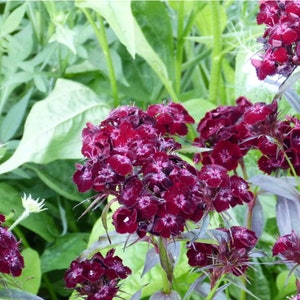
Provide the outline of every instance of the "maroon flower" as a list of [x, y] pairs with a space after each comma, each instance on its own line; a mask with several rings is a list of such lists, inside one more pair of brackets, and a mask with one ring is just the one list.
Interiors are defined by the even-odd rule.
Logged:
[[124, 266], [120, 257], [114, 255], [115, 250], [113, 249], [107, 252], [104, 258], [100, 252], [93, 255], [92, 259], [81, 260], [78, 258], [71, 262], [70, 268], [66, 272], [64, 278], [66, 287], [77, 290], [81, 296], [85, 296], [87, 300], [111, 300], [116, 296], [119, 290], [118, 284], [120, 280], [128, 277], [131, 273], [131, 271], [128, 267]]
[[124, 207], [120, 207], [114, 212], [113, 217], [113, 223], [118, 233], [134, 233], [137, 229], [138, 225], [137, 220], [137, 213], [136, 209], [130, 210]]
[[242, 154], [239, 146], [228, 141], [220, 141], [215, 145], [211, 155], [214, 162], [216, 164], [220, 165], [224, 167], [229, 171], [234, 170], [238, 167], [239, 160], [242, 156]]
[[159, 132], [163, 134], [168, 133], [172, 135], [177, 134], [182, 136], [186, 135], [188, 130], [186, 124], [194, 124], [194, 119], [190, 116], [186, 110], [181, 104], [172, 102], [168, 102], [167, 104], [158, 104], [150, 105], [147, 111], [148, 114], [156, 119], [157, 123], [156, 127], [158, 128]]
[[300, 63], [298, 46], [300, 39], [299, 21], [300, 9], [298, 1], [278, 1], [261, 1], [260, 10], [257, 16], [257, 24], [266, 24], [266, 29], [263, 36], [260, 40], [264, 45], [262, 52], [260, 55], [259, 59], [252, 59], [252, 63], [256, 69], [258, 78], [261, 80], [265, 79], [269, 75], [279, 74], [285, 76], [289, 76]]
[[272, 250], [274, 256], [279, 255], [283, 257], [285, 259], [289, 261], [295, 262], [296, 264], [300, 264], [300, 237], [293, 231], [291, 233], [280, 237], [275, 243]]
[[16, 277], [21, 275], [22, 271], [24, 267], [24, 261], [23, 257], [19, 251], [19, 243], [16, 239], [14, 235], [4, 227], [1, 225], [5, 221], [5, 217], [0, 213], [0, 272], [2, 273], [9, 274]]
[[243, 227], [238, 226], [234, 226], [229, 229], [219, 229], [221, 234], [218, 234], [218, 245], [212, 244], [208, 244], [196, 242], [188, 246], [187, 256], [189, 264], [194, 267], [204, 267], [210, 274], [212, 287], [223, 274], [231, 273], [236, 276], [242, 275], [246, 270], [249, 264], [249, 256], [250, 252], [256, 244], [257, 238], [254, 232]]

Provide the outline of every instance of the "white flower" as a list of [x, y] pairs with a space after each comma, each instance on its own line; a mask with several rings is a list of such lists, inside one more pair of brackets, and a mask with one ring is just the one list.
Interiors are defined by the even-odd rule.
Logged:
[[44, 208], [44, 205], [45, 199], [41, 199], [43, 200], [39, 201], [39, 198], [35, 199], [33, 199], [30, 193], [27, 197], [25, 193], [22, 198], [21, 196], [23, 206], [28, 213], [38, 213], [42, 211], [47, 210], [47, 208]]
[[25, 193], [24, 194], [22, 198], [21, 196], [22, 202], [22, 204], [25, 210], [23, 212], [14, 223], [10, 226], [8, 230], [11, 231], [20, 223], [27, 218], [30, 214], [31, 213], [38, 213], [42, 211], [47, 210], [47, 208], [44, 208], [44, 205], [45, 199], [42, 199], [40, 202], [39, 198], [35, 199], [33, 199], [30, 193], [27, 197]]

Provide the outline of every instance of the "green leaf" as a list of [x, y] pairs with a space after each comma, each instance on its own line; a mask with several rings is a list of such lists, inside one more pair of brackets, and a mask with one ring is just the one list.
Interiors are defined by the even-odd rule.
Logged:
[[171, 79], [174, 80], [175, 71], [174, 68], [175, 63], [174, 54], [174, 44], [172, 28], [171, 23], [171, 19], [168, 13], [166, 5], [164, 2], [154, 1], [133, 1], [131, 5], [133, 14], [137, 21], [143, 33], [149, 44], [162, 60], [168, 71], [168, 74]]
[[0, 28], [0, 37], [1, 37], [14, 31], [15, 31], [20, 24], [22, 20], [26, 9], [27, 4], [26, 2], [17, 8], [9, 15]]
[[71, 160], [72, 161], [66, 160], [58, 160], [60, 161], [55, 161], [45, 165], [30, 164], [26, 164], [26, 167], [34, 171], [38, 176], [46, 185], [57, 193], [68, 199], [75, 201], [81, 201], [86, 198], [86, 194], [79, 193], [76, 186], [71, 179], [73, 174], [75, 170], [75, 161]]
[[28, 102], [32, 94], [32, 90], [29, 90], [23, 98], [15, 104], [12, 107], [4, 118], [1, 124], [0, 131], [1, 140], [5, 142], [13, 138], [20, 125], [22, 121], [27, 108]]
[[49, 43], [56, 41], [66, 46], [75, 54], [77, 53], [74, 43], [74, 40], [75, 32], [67, 27], [62, 26], [61, 24], [57, 24], [56, 27], [56, 31], [53, 35], [49, 40]]
[[249, 268], [247, 273], [249, 277], [250, 279], [251, 277], [251, 283], [247, 285], [247, 289], [253, 293], [254, 295], [259, 296], [259, 299], [263, 300], [267, 300], [272, 299], [269, 285], [268, 280], [264, 274], [262, 270], [262, 268], [258, 261], [256, 261], [257, 263], [253, 268]]
[[41, 281], [41, 264], [40, 260], [39, 255], [36, 251], [30, 248], [26, 248], [21, 253], [24, 258], [24, 262], [25, 266], [20, 277], [18, 277], [18, 280], [22, 281], [22, 289], [33, 294], [37, 294], [39, 290]]
[[205, 116], [206, 112], [207, 112], [216, 108], [216, 107], [211, 101], [207, 101], [207, 100], [199, 98], [200, 99], [191, 99], [184, 102], [182, 104], [189, 113], [194, 119], [196, 123], [196, 124]]
[[[56, 229], [56, 225], [52, 218], [44, 212], [36, 214], [32, 214], [20, 224], [35, 233], [39, 235], [47, 241], [52, 241], [54, 238], [53, 234], [58, 234], [58, 230]], [[11, 186], [7, 184], [2, 182], [0, 185], [0, 212], [5, 215], [9, 215], [13, 210], [15, 213], [12, 219], [14, 220], [21, 215], [24, 209], [22, 205], [20, 192]]]
[[163, 83], [169, 93], [171, 98], [175, 101], [178, 101], [177, 96], [173, 89], [172, 82], [169, 77], [167, 69], [161, 58], [159, 56], [153, 49], [147, 40], [139, 25], [133, 15], [131, 9], [131, 1], [127, 0], [119, 2], [111, 1], [107, 0], [103, 1], [79, 0], [75, 2], [77, 6], [83, 8], [89, 8], [93, 9], [98, 13], [103, 16], [110, 25], [118, 37], [122, 44], [124, 44], [133, 58], [138, 54], [146, 60]]
[[88, 233], [69, 233], [56, 240], [56, 242], [51, 246], [45, 249], [44, 253], [42, 254], [41, 259], [42, 273], [48, 272], [54, 270], [67, 269], [70, 265], [71, 261], [78, 257], [84, 249], [86, 249], [88, 237]]
[[283, 299], [287, 296], [293, 294], [291, 293], [296, 293], [296, 288], [295, 284], [296, 278], [294, 274], [290, 274], [290, 272], [288, 271], [283, 271], [279, 273], [276, 279], [276, 285], [279, 292], [279, 293], [276, 297], [276, 299]]
[[81, 132], [87, 122], [98, 123], [108, 115], [109, 111], [109, 107], [99, 99], [93, 91], [83, 85], [69, 80], [59, 79], [54, 88], [47, 98], [36, 103], [31, 110], [27, 118], [22, 139], [12, 157], [5, 162], [0, 167], [0, 173], [5, 173], [13, 170], [26, 162], [44, 163], [48, 163], [58, 159], [77, 159], [82, 157], [80, 152], [81, 146], [81, 139], [80, 141]]
[[132, 15], [131, 8], [131, 0], [118, 1], [118, 2], [107, 0], [100, 1], [86, 0], [77, 0], [75, 2], [77, 7], [86, 8], [92, 8], [105, 18], [109, 23], [121, 42], [121, 43], [125, 45], [128, 51], [134, 59], [136, 53], [135, 28], [136, 27], [135, 20]]

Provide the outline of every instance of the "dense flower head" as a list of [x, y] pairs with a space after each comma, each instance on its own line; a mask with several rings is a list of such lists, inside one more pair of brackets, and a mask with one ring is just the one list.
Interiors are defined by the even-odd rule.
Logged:
[[287, 115], [283, 120], [279, 120], [278, 105], [276, 100], [269, 104], [260, 102], [252, 103], [244, 97], [241, 97], [236, 100], [236, 106], [223, 106], [208, 112], [200, 121], [197, 127], [199, 135], [194, 141], [194, 146], [205, 147], [209, 150], [194, 154], [194, 161], [206, 165], [219, 165], [223, 167], [228, 171], [235, 170], [248, 151], [252, 149], [257, 149], [261, 152], [261, 156], [258, 161], [258, 165], [259, 169], [268, 174], [278, 170], [288, 170], [292, 166], [297, 175], [300, 175], [300, 123], [298, 119]]
[[24, 260], [19, 250], [19, 243], [16, 239], [14, 235], [4, 227], [1, 224], [5, 221], [5, 217], [0, 213], [0, 273], [10, 274], [13, 276], [20, 276], [24, 267]]
[[110, 300], [115, 297], [119, 290], [119, 281], [126, 278], [131, 274], [131, 270], [126, 266], [124, 266], [120, 257], [114, 255], [115, 250], [113, 249], [108, 251], [105, 257], [100, 253], [98, 251], [92, 258], [83, 260], [77, 259], [71, 262], [70, 268], [66, 272], [64, 276], [66, 287], [74, 289], [82, 296], [86, 296], [86, 300]]
[[192, 166], [178, 156], [174, 151], [180, 148], [180, 144], [175, 141], [175, 136], [182, 136], [187, 134], [187, 125], [195, 122], [181, 104], [170, 102], [162, 104], [153, 104], [145, 111], [133, 106], [122, 106], [112, 111], [108, 117], [97, 126], [89, 123], [83, 130], [82, 135], [83, 142], [82, 153], [87, 159], [84, 164], [77, 164], [77, 170], [72, 178], [77, 185], [80, 192], [92, 189], [102, 195], [113, 195], [121, 205], [113, 214], [113, 223], [118, 233], [137, 233], [141, 238], [148, 233], [164, 237], [175, 236], [182, 233], [188, 220], [195, 222], [199, 221], [208, 207], [199, 191], [202, 186], [197, 175], [198, 171]]
[[237, 276], [242, 275], [247, 269], [249, 262], [249, 256], [250, 252], [255, 246], [257, 242], [257, 238], [254, 232], [246, 228], [239, 226], [234, 226], [229, 229], [225, 228], [216, 229], [219, 233], [217, 239], [219, 244], [209, 244], [197, 242], [189, 245], [188, 246], [187, 256], [189, 265], [195, 267], [205, 268], [211, 275], [212, 285], [224, 274], [231, 273]]
[[260, 39], [264, 46], [263, 52], [259, 58], [253, 58], [252, 63], [256, 69], [258, 78], [262, 80], [270, 75], [279, 74], [285, 76], [289, 76], [300, 63], [300, 28], [299, 24], [300, 20], [300, 4], [298, 0], [283, 1], [279, 0], [275, 1], [260, 1], [260, 8], [257, 18], [257, 24], [264, 24], [266, 27], [263, 37]]
[[275, 256], [279, 255], [282, 257], [286, 260], [292, 262], [294, 262], [299, 265], [300, 263], [300, 236], [293, 231], [289, 234], [287, 234], [280, 237], [275, 243], [272, 249], [273, 255]]

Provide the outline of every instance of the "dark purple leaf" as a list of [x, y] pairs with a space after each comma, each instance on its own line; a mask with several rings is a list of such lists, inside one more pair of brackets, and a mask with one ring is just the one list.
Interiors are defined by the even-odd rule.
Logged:
[[278, 196], [277, 201], [276, 208], [277, 224], [279, 229], [280, 235], [290, 234], [293, 229], [296, 233], [300, 234], [300, 202], [298, 201], [291, 200], [281, 196]]
[[197, 286], [201, 284], [206, 277], [205, 273], [204, 275], [201, 276], [196, 279], [190, 286], [183, 299], [184, 300], [188, 299], [190, 295], [195, 289]]
[[252, 226], [251, 230], [253, 230], [256, 234], [256, 235], [259, 239], [260, 237], [263, 232], [265, 220], [264, 219], [263, 209], [258, 198], [256, 198], [256, 201], [253, 209], [252, 216]]
[[280, 196], [296, 201], [300, 201], [300, 195], [299, 193], [294, 186], [296, 186], [296, 183], [294, 178], [283, 177], [279, 178], [274, 177], [267, 175], [258, 175], [253, 177], [248, 181], [251, 183], [261, 188], [266, 191], [274, 194]]
[[145, 262], [143, 271], [141, 276], [143, 276], [151, 269], [156, 265], [159, 263], [159, 256], [155, 249], [156, 248], [152, 248], [147, 251]]
[[140, 300], [141, 298], [142, 291], [140, 290], [136, 292], [130, 299], [131, 300]]
[[166, 294], [162, 292], [157, 292], [150, 297], [150, 300], [181, 300], [181, 298], [179, 294], [175, 291], [171, 291], [171, 293], [167, 294]]
[[17, 299], [28, 300], [43, 300], [43, 298], [41, 298], [35, 295], [28, 292], [22, 291], [20, 290], [10, 289], [6, 288], [8, 289], [0, 290], [0, 299], [12, 299], [19, 300]]

